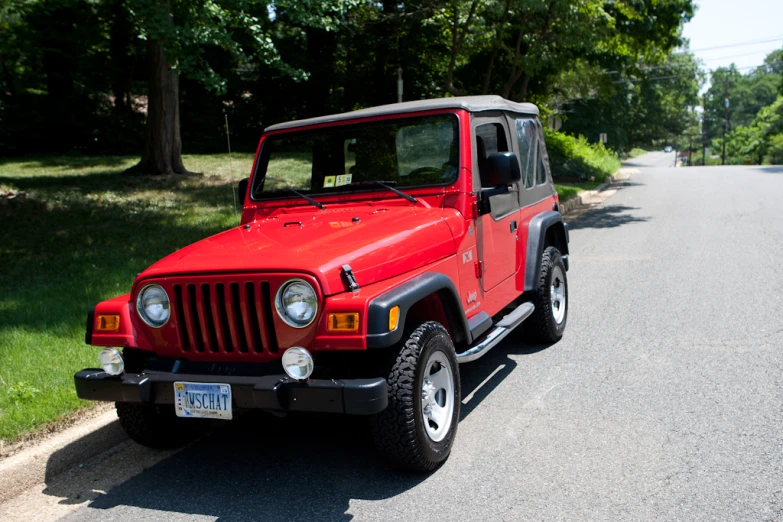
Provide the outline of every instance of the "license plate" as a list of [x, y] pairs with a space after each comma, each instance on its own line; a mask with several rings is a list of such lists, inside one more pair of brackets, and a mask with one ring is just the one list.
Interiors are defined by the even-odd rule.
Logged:
[[229, 384], [180, 382], [174, 382], [176, 416], [194, 418], [206, 418], [232, 420], [232, 401], [231, 388]]

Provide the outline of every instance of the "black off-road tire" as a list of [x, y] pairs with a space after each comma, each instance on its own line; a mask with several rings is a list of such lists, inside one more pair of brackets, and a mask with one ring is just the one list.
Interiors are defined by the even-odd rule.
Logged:
[[203, 419], [185, 419], [177, 417], [173, 405], [159, 405], [117, 402], [115, 403], [120, 423], [126, 433], [136, 442], [145, 446], [157, 449], [170, 449], [183, 446], [198, 437], [203, 431], [205, 424]]
[[[422, 324], [413, 330], [396, 353], [387, 377], [389, 388], [388, 407], [370, 420], [376, 449], [395, 467], [422, 472], [430, 472], [439, 467], [449, 456], [456, 435], [460, 412], [461, 398], [461, 388], [458, 365], [453, 343], [446, 329], [439, 323], [430, 321]], [[442, 351], [450, 366], [454, 380], [454, 405], [450, 427], [442, 441], [435, 442], [427, 435], [422, 415], [422, 385], [426, 363], [435, 351]]]
[[[568, 287], [565, 267], [560, 253], [557, 248], [550, 246], [545, 249], [542, 255], [541, 268], [533, 298], [535, 310], [527, 322], [529, 326], [526, 329], [534, 340], [547, 344], [555, 343], [562, 338], [567, 323], [568, 309]], [[550, 292], [555, 267], [559, 268], [565, 293], [565, 309], [561, 323], [556, 322]]]

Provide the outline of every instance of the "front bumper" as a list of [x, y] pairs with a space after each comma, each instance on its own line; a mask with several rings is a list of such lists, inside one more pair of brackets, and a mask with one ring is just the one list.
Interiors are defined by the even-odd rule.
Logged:
[[77, 394], [80, 399], [119, 402], [163, 404], [174, 404], [174, 382], [218, 383], [231, 385], [234, 408], [247, 408], [277, 411], [322, 412], [367, 415], [378, 413], [387, 407], [388, 400], [388, 386], [384, 378], [340, 380], [312, 379], [305, 382], [296, 381], [284, 375], [248, 376], [223, 376], [150, 371], [138, 374], [126, 374], [119, 376], [112, 376], [99, 369], [86, 369], [76, 373], [74, 377]]

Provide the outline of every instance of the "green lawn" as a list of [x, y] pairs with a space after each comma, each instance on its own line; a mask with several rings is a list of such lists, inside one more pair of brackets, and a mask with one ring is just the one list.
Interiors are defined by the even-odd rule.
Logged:
[[[96, 302], [129, 292], [134, 276], [152, 263], [175, 250], [239, 222], [234, 210], [228, 157], [224, 155], [184, 156], [185, 167], [205, 174], [197, 177], [122, 177], [121, 172], [139, 159], [134, 157], [42, 157], [16, 160], [0, 159], [0, 337], [0, 439], [8, 443], [89, 404], [75, 397], [72, 379], [74, 371], [96, 364], [97, 349], [84, 344], [86, 313]], [[252, 163], [252, 154], [233, 154], [234, 178], [247, 177]]]
[[560, 184], [556, 182], [555, 187], [558, 193], [560, 202], [564, 202], [575, 196], [580, 192], [588, 190], [593, 190], [603, 182], [597, 181], [587, 181], [585, 182], [573, 182]]

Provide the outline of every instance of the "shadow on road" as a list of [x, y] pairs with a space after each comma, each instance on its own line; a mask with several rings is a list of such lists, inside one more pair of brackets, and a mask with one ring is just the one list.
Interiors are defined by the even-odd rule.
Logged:
[[779, 174], [783, 174], [783, 166], [757, 166], [753, 167], [746, 167], [751, 170], [756, 170], [760, 171], [764, 173]]
[[[377, 456], [373, 447], [367, 418], [330, 415], [291, 415], [282, 419], [262, 412], [250, 412], [213, 431], [202, 439], [88, 503], [91, 509], [105, 510], [126, 506], [175, 513], [216, 517], [220, 520], [349, 520], [353, 518], [348, 512], [352, 500], [382, 500], [395, 497], [427, 480], [430, 475], [401, 472], [391, 469]], [[504, 343], [475, 363], [461, 366], [463, 404], [461, 417], [462, 421], [513, 372], [517, 365], [509, 355], [535, 354], [548, 346], [521, 344], [524, 332], [516, 331]], [[47, 472], [47, 495], [67, 496], [67, 485], [61, 485]], [[80, 503], [78, 499], [65, 499], [60, 503]], [[50, 458], [50, 464], [56, 465], [56, 454]]]
[[569, 229], [574, 230], [592, 228], [613, 228], [632, 223], [645, 222], [649, 221], [649, 217], [641, 217], [633, 215], [631, 212], [639, 208], [622, 205], [605, 205], [591, 210], [583, 214], [577, 219], [573, 221], [569, 221]]

